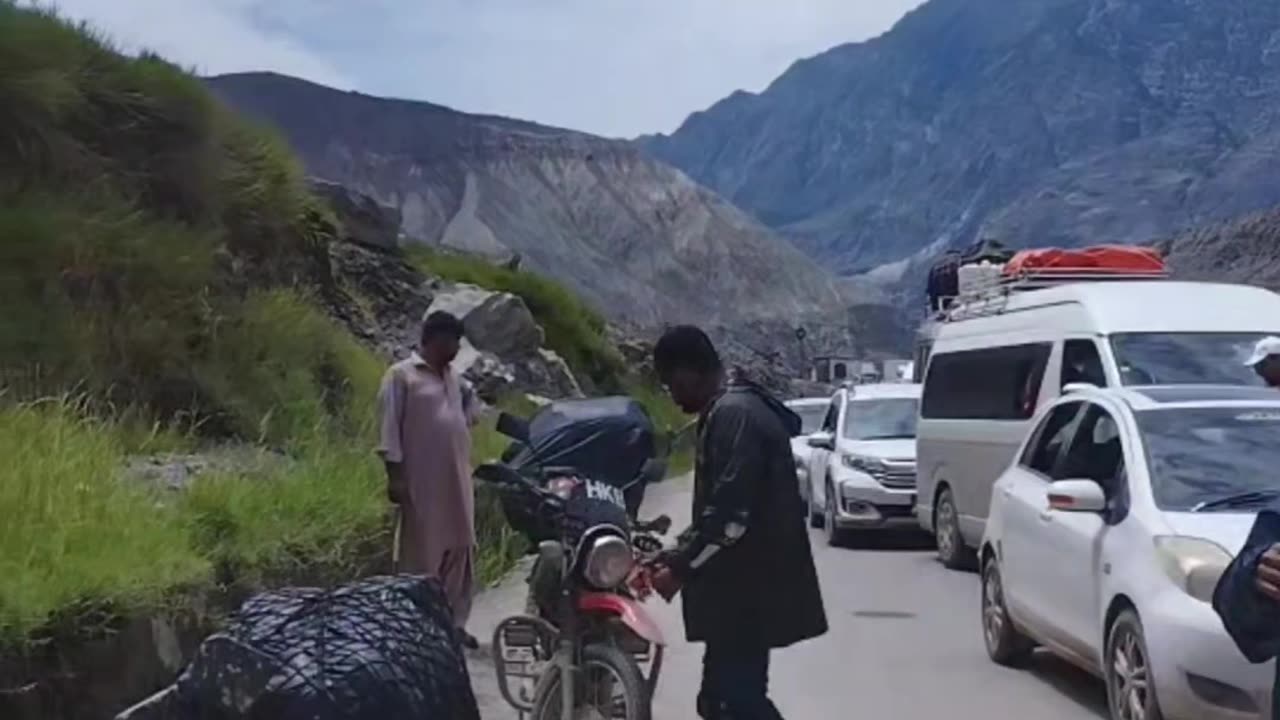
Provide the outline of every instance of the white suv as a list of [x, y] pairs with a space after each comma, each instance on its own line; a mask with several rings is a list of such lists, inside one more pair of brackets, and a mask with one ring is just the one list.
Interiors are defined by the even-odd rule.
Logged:
[[838, 391], [831, 400], [821, 430], [807, 440], [814, 449], [811, 457], [806, 496], [812, 525], [824, 527], [830, 544], [838, 544], [844, 530], [892, 527], [917, 527], [914, 515], [916, 483], [915, 439], [920, 399], [920, 386], [913, 384], [873, 384], [853, 386]]
[[1037, 414], [1029, 436], [995, 485], [981, 550], [983, 627], [988, 653], [1002, 665], [1023, 660], [1037, 643], [1105, 678], [1113, 719], [1207, 720], [1211, 718], [1269, 718], [1273, 668], [1250, 664], [1231, 641], [1210, 604], [1218, 578], [1245, 541], [1258, 510], [1280, 498], [1280, 392], [1263, 388], [1215, 386], [1172, 386], [1125, 389], [1075, 387]]

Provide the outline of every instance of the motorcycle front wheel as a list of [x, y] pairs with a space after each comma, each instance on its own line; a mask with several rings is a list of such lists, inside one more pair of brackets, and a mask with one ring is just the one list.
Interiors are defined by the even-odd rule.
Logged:
[[[615, 647], [596, 644], [583, 648], [577, 693], [577, 704], [572, 715], [573, 720], [651, 720], [651, 703], [642, 674], [633, 658]], [[553, 660], [539, 680], [535, 694], [532, 720], [562, 720], [561, 669]]]

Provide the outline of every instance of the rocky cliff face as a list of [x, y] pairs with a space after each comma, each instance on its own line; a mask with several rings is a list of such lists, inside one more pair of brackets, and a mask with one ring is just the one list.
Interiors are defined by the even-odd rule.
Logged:
[[473, 384], [482, 399], [491, 403], [512, 391], [553, 398], [582, 396], [582, 387], [565, 360], [543, 346], [546, 334], [522, 299], [510, 293], [489, 291], [475, 286], [449, 283], [427, 275], [407, 261], [396, 246], [399, 229], [399, 212], [353, 190], [313, 179], [312, 190], [325, 199], [339, 225], [331, 229], [332, 240], [326, 244], [327, 259], [319, 286], [319, 299], [328, 313], [389, 362], [406, 357], [417, 343], [423, 317], [436, 310], [451, 312], [465, 323], [466, 339], [453, 367]]
[[644, 138], [643, 146], [793, 238], [802, 249], [848, 273], [937, 251], [989, 233], [1012, 246], [1148, 241], [1191, 226], [1280, 203], [1280, 177], [1267, 170], [1280, 158], [1280, 4], [1229, 0], [930, 0], [879, 39], [837, 48], [796, 64], [760, 95], [739, 93], [692, 117], [673, 136]]
[[1236, 282], [1262, 286], [1280, 292], [1280, 207], [1180, 234], [1159, 244], [1175, 274], [1184, 279]]
[[645, 155], [634, 145], [502, 118], [471, 116], [425, 103], [383, 99], [338, 91], [275, 74], [249, 74], [211, 78], [212, 89], [232, 106], [281, 128], [314, 175], [349, 186], [399, 210], [405, 235], [422, 242], [484, 254], [501, 261], [518, 256], [523, 266], [564, 282], [614, 320], [650, 327], [677, 320], [726, 327], [755, 322], [784, 322], [840, 306], [841, 298], [833, 277], [760, 224], [676, 170]]

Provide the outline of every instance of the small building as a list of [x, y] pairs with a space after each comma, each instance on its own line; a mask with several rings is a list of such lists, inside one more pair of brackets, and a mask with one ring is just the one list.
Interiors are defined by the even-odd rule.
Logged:
[[849, 379], [851, 375], [851, 367], [856, 361], [852, 358], [840, 356], [818, 356], [813, 358], [810, 379], [815, 382], [826, 383], [838, 383]]
[[866, 373], [865, 363], [850, 356], [829, 355], [813, 357], [810, 379], [815, 382], [824, 383], [841, 383], [847, 381], [859, 381]]
[[912, 377], [912, 361], [908, 359], [889, 359], [882, 362], [883, 368], [882, 377], [889, 382], [910, 382]]

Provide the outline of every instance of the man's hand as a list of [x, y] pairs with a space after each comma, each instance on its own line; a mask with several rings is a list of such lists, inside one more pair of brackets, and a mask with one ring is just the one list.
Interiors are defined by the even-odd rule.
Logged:
[[649, 585], [669, 603], [681, 589], [682, 583], [669, 566], [659, 564], [655, 564], [650, 567], [649, 574]]
[[1260, 559], [1256, 576], [1256, 587], [1263, 595], [1280, 604], [1280, 542], [1271, 546]]
[[388, 500], [392, 503], [398, 505], [404, 504], [408, 499], [408, 485], [401, 465], [397, 463], [387, 463], [386, 468], [388, 480], [387, 491]]
[[631, 570], [625, 583], [632, 593], [635, 599], [643, 601], [647, 599], [653, 592], [653, 587], [651, 583], [650, 570], [648, 566], [642, 564], [636, 566]]

